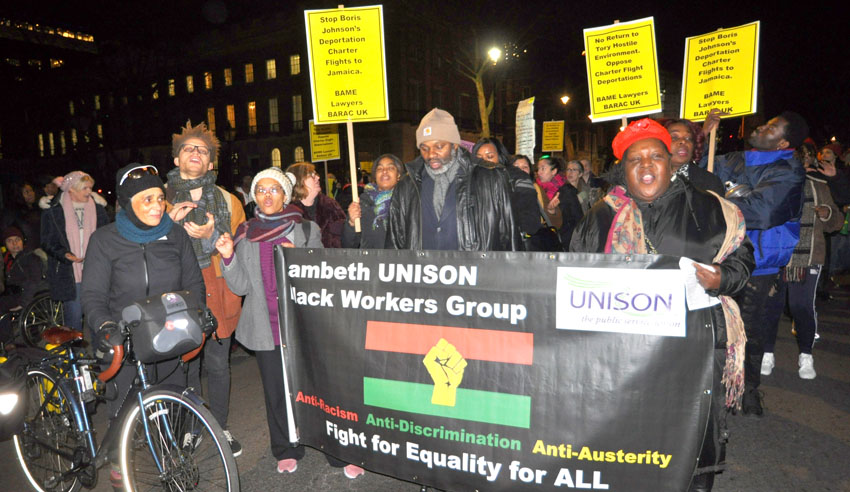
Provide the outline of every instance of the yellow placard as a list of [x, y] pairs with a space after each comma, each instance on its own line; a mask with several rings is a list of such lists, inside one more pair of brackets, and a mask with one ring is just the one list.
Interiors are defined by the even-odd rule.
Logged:
[[382, 5], [365, 7], [324, 10], [306, 10], [305, 16], [314, 119], [317, 124], [336, 123], [351, 121], [383, 121], [389, 119], [384, 46]]
[[732, 117], [755, 113], [757, 108], [758, 65], [760, 21], [733, 28], [723, 29], [707, 34], [686, 38], [683, 77], [682, 99], [679, 117], [701, 122], [712, 108], [717, 108], [726, 113], [725, 117]]
[[309, 125], [311, 152], [311, 162], [316, 162], [340, 159], [341, 152], [340, 151], [338, 127], [336, 124], [320, 125], [316, 126], [313, 120], [309, 120]]
[[564, 121], [547, 121], [542, 123], [542, 135], [541, 152], [556, 152], [563, 151], [564, 137]]
[[641, 19], [602, 27], [584, 29], [585, 49], [588, 84], [591, 106], [591, 120], [596, 122], [661, 112], [660, 86], [658, 72], [653, 17]]

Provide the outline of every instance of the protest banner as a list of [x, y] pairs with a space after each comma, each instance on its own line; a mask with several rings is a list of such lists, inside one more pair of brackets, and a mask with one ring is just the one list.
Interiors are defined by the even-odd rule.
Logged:
[[594, 122], [598, 122], [656, 113], [661, 111], [660, 85], [658, 72], [653, 17], [633, 21], [618, 23], [607, 26], [584, 29], [585, 53], [591, 110], [590, 118]]
[[543, 122], [542, 127], [541, 152], [556, 152], [563, 151], [564, 137], [564, 121], [546, 121], [548, 122]]
[[534, 115], [534, 97], [519, 101], [516, 112], [516, 154], [525, 155], [533, 159], [535, 146], [536, 135]]
[[757, 102], [760, 22], [756, 22], [728, 29], [720, 29], [711, 33], [686, 38], [683, 71], [682, 97], [679, 117], [702, 122], [711, 109], [716, 108], [725, 113], [724, 117], [737, 117], [757, 112]]
[[370, 470], [428, 486], [450, 490], [539, 491], [575, 488], [631, 492], [687, 490], [708, 418], [712, 372], [713, 334], [710, 330], [686, 331], [685, 290], [677, 258], [656, 255], [634, 256], [532, 253], [369, 250], [319, 250], [276, 248], [276, 266], [285, 362], [292, 408], [300, 442]]
[[389, 119], [383, 26], [383, 13], [381, 5], [363, 7], [305, 11], [308, 56], [313, 106], [313, 114], [316, 124], [337, 123], [352, 121], [384, 121]]

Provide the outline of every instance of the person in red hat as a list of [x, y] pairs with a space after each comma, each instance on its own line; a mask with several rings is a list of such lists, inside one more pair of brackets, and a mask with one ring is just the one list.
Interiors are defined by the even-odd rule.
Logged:
[[743, 393], [743, 357], [745, 338], [743, 323], [737, 314], [737, 306], [731, 298], [744, 288], [754, 266], [753, 247], [746, 235], [743, 217], [737, 207], [716, 195], [694, 188], [690, 183], [674, 174], [671, 163], [671, 136], [663, 126], [649, 118], [633, 122], [616, 136], [612, 145], [615, 156], [621, 161], [608, 176], [612, 186], [607, 195], [590, 209], [574, 231], [570, 247], [570, 252], [602, 252], [612, 254], [661, 254], [689, 258], [703, 265], [694, 264], [696, 279], [709, 295], [721, 298], [721, 304], [687, 312], [687, 336], [695, 336], [707, 327], [712, 327], [715, 342], [713, 387], [708, 426], [690, 491], [711, 491], [716, 467], [722, 464], [726, 420], [719, 418], [724, 407], [738, 407]]

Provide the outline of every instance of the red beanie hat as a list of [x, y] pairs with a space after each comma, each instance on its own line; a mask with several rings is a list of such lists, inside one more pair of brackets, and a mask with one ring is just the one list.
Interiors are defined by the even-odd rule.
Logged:
[[841, 145], [837, 143], [831, 143], [822, 147], [822, 149], [829, 149], [835, 154], [836, 158], [841, 158], [843, 154]]
[[638, 141], [650, 138], [661, 140], [672, 154], [672, 140], [668, 130], [652, 119], [645, 118], [631, 123], [623, 130], [617, 134], [612, 143], [612, 148], [617, 159], [621, 159], [628, 148], [634, 143]]

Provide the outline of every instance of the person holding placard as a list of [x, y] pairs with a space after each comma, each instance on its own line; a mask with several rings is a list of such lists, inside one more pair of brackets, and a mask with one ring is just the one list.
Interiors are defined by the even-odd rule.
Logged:
[[613, 152], [620, 161], [607, 176], [613, 186], [607, 195], [593, 206], [574, 231], [570, 252], [621, 254], [662, 254], [689, 258], [695, 261], [696, 279], [710, 296], [720, 296], [720, 304], [688, 312], [687, 331], [713, 329], [715, 343], [713, 373], [713, 385], [708, 425], [690, 491], [711, 491], [716, 467], [724, 461], [726, 435], [725, 420], [721, 418], [722, 408], [738, 406], [743, 390], [743, 363], [744, 329], [735, 301], [731, 299], [744, 288], [754, 265], [752, 245], [745, 234], [745, 227], [740, 211], [728, 201], [695, 188], [674, 174], [671, 165], [671, 137], [664, 127], [649, 118], [633, 122], [613, 140]]
[[[342, 233], [342, 248], [380, 249], [384, 248], [386, 237], [387, 219], [393, 190], [400, 179], [403, 171], [403, 164], [399, 158], [392, 154], [383, 154], [374, 161], [372, 168], [372, 182], [366, 185], [362, 194], [359, 195], [359, 202], [352, 201], [348, 207], [348, 219], [344, 225]], [[355, 232], [355, 219], [362, 219], [361, 232]]]
[[[727, 198], [740, 208], [746, 221], [747, 233], [755, 247], [756, 268], [739, 300], [747, 334], [745, 366], [746, 389], [743, 399], [743, 414], [759, 417], [764, 414], [759, 389], [761, 368], [764, 351], [768, 298], [776, 295], [776, 285], [779, 268], [787, 265], [799, 239], [805, 169], [794, 156], [794, 149], [800, 145], [808, 135], [808, 124], [797, 112], [785, 111], [754, 130], [749, 139], [752, 150], [745, 152], [735, 152], [716, 157], [715, 172], [727, 189]], [[707, 134], [719, 123], [720, 112], [712, 109], [703, 126], [703, 132]]]

